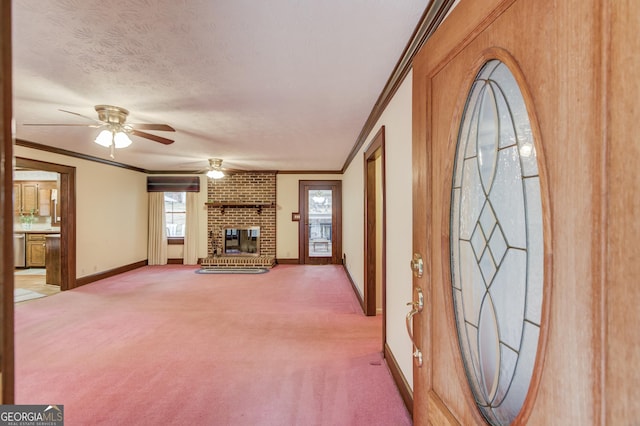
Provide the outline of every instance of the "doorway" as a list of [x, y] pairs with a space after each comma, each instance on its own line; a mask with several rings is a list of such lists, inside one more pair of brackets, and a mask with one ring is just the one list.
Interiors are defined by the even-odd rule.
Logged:
[[299, 181], [299, 210], [301, 219], [299, 223], [299, 262], [303, 264], [339, 264], [342, 258], [341, 191], [341, 181]]
[[373, 316], [379, 314], [384, 314], [386, 289], [386, 259], [385, 194], [384, 175], [385, 171], [384, 130], [384, 125], [374, 138], [371, 144], [364, 154], [365, 204], [365, 233], [364, 237], [365, 263], [364, 311], [367, 316]]
[[60, 290], [63, 291], [76, 287], [76, 254], [75, 237], [76, 233], [75, 214], [75, 167], [67, 166], [19, 157], [15, 157], [15, 167], [33, 170], [38, 170], [57, 173], [59, 174], [59, 184], [58, 203], [59, 212], [55, 212], [60, 218], [59, 222], [60, 226]]
[[13, 191], [14, 207], [14, 302], [20, 303], [60, 293], [59, 264], [59, 245], [60, 229], [57, 220], [60, 216], [58, 198], [60, 175], [56, 173], [39, 170], [27, 169], [15, 166], [14, 171]]

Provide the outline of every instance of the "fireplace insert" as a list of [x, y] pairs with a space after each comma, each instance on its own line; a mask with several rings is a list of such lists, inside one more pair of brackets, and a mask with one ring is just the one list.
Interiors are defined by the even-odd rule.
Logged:
[[260, 227], [239, 227], [237, 228], [225, 228], [223, 234], [223, 254], [226, 255], [253, 256], [259, 256], [260, 246]]

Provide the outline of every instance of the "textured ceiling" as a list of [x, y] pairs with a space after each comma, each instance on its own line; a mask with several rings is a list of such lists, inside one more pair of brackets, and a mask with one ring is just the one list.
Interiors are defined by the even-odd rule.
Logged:
[[195, 170], [206, 167], [209, 157], [222, 157], [227, 167], [254, 170], [341, 170], [367, 118], [429, 1], [425, 0], [271, 0], [267, 1], [243, 0], [22, 0], [13, 2], [13, 52], [14, 110], [16, 138], [107, 159], [110, 151], [92, 142], [98, 130], [87, 127], [32, 127], [23, 123], [89, 123], [83, 118], [57, 111], [63, 109], [98, 118], [93, 108], [97, 104], [113, 104], [130, 110], [129, 123], [169, 123], [177, 132], [149, 132], [176, 140], [168, 146], [133, 136], [132, 146], [116, 151], [115, 161], [149, 170]]

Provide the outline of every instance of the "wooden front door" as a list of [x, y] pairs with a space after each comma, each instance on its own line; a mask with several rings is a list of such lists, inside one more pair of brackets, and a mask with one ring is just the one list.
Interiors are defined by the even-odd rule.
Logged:
[[[606, 241], [605, 229], [616, 222], [604, 214], [609, 196], [603, 192], [611, 164], [606, 162], [606, 138], [617, 131], [607, 129], [607, 59], [610, 16], [628, 20], [628, 14], [610, 12], [598, 1], [462, 0], [414, 59], [413, 88], [414, 251], [423, 258], [423, 276], [415, 276], [413, 285], [424, 293], [424, 309], [413, 317], [415, 342], [423, 357], [423, 366], [414, 366], [414, 424], [479, 424], [586, 425], [627, 419], [639, 406], [606, 380], [614, 376], [620, 389], [632, 387], [634, 372], [627, 380], [605, 363], [608, 357], [619, 352], [606, 349], [606, 334], [624, 327], [623, 319], [607, 313], [620, 309], [605, 305], [617, 287], [608, 282], [605, 256], [620, 239]], [[475, 186], [481, 197], [470, 200], [459, 192], [463, 186]], [[470, 289], [472, 296], [461, 296], [460, 276], [475, 282]], [[537, 220], [529, 211], [530, 191], [537, 192]], [[616, 339], [630, 360], [638, 360], [637, 352]], [[501, 195], [498, 186], [517, 188], [518, 196]], [[516, 312], [516, 328], [501, 316], [508, 311]], [[614, 12], [632, 8], [637, 17], [638, 7], [621, 1]], [[460, 140], [479, 140], [461, 153]], [[639, 339], [631, 330], [624, 332], [631, 345]], [[498, 81], [511, 78], [519, 93]], [[460, 257], [473, 261], [468, 270], [458, 264]], [[534, 343], [524, 343], [526, 333], [535, 333]], [[499, 78], [493, 72], [500, 63], [505, 70]], [[475, 121], [462, 125], [468, 114], [476, 114]], [[523, 119], [531, 124], [527, 130], [517, 123]], [[629, 319], [637, 309], [623, 308]], [[473, 218], [461, 226], [455, 218]], [[625, 294], [637, 301], [637, 289]], [[618, 406], [621, 410], [606, 410], [604, 405]], [[639, 179], [626, 177], [629, 185]], [[619, 367], [637, 370], [633, 364]], [[522, 138], [532, 141], [527, 149]], [[496, 167], [483, 169], [488, 161]], [[540, 271], [532, 272], [531, 265], [537, 265]], [[628, 231], [637, 235], [637, 225]], [[507, 292], [496, 292], [500, 284]]]

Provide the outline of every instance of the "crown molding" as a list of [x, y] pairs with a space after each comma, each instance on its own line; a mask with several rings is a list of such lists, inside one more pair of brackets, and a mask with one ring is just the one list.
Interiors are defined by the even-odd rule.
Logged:
[[149, 173], [147, 170], [106, 159], [62, 149], [20, 139], [15, 139], [15, 145], [38, 150], [85, 160], [130, 170], [143, 173]]
[[349, 166], [356, 155], [365, 143], [367, 138], [371, 133], [376, 123], [412, 67], [412, 62], [414, 57], [444, 19], [456, 0], [432, 0], [423, 14], [410, 39], [378, 98], [342, 168], [343, 174]]
[[[15, 145], [33, 149], [85, 160], [125, 169], [151, 175], [203, 175], [207, 172], [201, 169], [197, 170], [149, 170], [102, 158], [79, 153], [72, 151], [45, 145], [21, 139], [15, 139]], [[260, 170], [251, 170], [229, 169], [225, 168], [224, 171], [232, 174], [255, 173], [282, 174], [342, 174], [342, 171], [326, 171], [311, 170], [307, 171], [303, 170], [298, 171]]]

